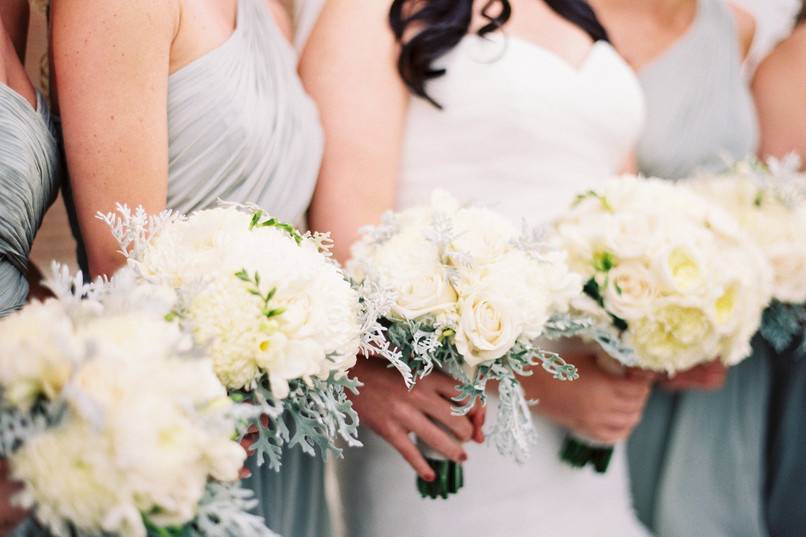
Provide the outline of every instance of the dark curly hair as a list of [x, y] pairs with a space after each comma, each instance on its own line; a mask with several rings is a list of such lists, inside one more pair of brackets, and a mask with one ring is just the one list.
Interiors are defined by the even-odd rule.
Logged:
[[797, 23], [799, 24], [805, 22], [806, 22], [806, 0], [804, 0], [802, 4], [802, 7], [797, 19]]
[[[401, 47], [398, 62], [398, 70], [403, 81], [412, 93], [427, 100], [436, 107], [442, 108], [428, 93], [426, 87], [427, 81], [444, 76], [447, 70], [433, 67], [434, 62], [454, 48], [469, 31], [473, 17], [474, 0], [394, 0], [389, 13], [389, 22], [396, 38]], [[595, 41], [609, 41], [607, 32], [586, 0], [543, 0], [555, 12], [582, 29]], [[488, 22], [477, 32], [482, 37], [501, 28], [511, 18], [512, 8], [509, 0], [489, 0], [484, 4], [481, 14]]]

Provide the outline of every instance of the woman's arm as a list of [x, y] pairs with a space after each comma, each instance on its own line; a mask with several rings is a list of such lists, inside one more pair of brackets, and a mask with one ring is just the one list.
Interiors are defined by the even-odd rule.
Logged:
[[53, 51], [66, 154], [79, 224], [86, 247], [92, 275], [111, 274], [123, 263], [116, 242], [104, 224], [95, 219], [96, 211], [112, 211], [117, 201], [133, 206], [142, 205], [148, 212], [158, 212], [165, 208], [168, 174], [167, 90], [171, 46], [180, 20], [178, 3], [166, 0], [52, 0]]
[[331, 232], [336, 243], [336, 255], [342, 261], [349, 257], [349, 247], [356, 240], [359, 227], [377, 222], [383, 212], [393, 207], [409, 96], [395, 68], [397, 48], [386, 20], [389, 2], [365, 2], [358, 0], [328, 0], [307, 45], [300, 64], [301, 75], [308, 91], [318, 103], [327, 141], [321, 173], [309, 215], [311, 228]]
[[[336, 242], [336, 257], [345, 260], [361, 226], [376, 222], [384, 211], [393, 208], [404, 130], [408, 96], [395, 68], [397, 47], [386, 21], [389, 2], [367, 2], [363, 0], [329, 0], [306, 46], [300, 66], [301, 75], [309, 92], [318, 103], [326, 135], [326, 146], [320, 179], [309, 215], [312, 229], [331, 232]], [[435, 449], [457, 462], [467, 458], [459, 442], [431, 421], [442, 422], [459, 440], [482, 439], [479, 428], [484, 415], [480, 410], [469, 417], [451, 416], [449, 396], [455, 394], [454, 381], [438, 372], [422, 380], [414, 390], [407, 391], [398, 373], [377, 360], [360, 360], [354, 372], [366, 384], [353, 401], [361, 420], [393, 445], [424, 479], [433, 480], [435, 475], [408, 436], [412, 431]]]
[[768, 58], [762, 63], [757, 71], [753, 84], [753, 90], [758, 111], [761, 129], [761, 141], [760, 156], [764, 158], [771, 155], [781, 157], [792, 151], [797, 152], [806, 164], [806, 94], [806, 24], [802, 24], [787, 41], [778, 46]]
[[22, 63], [25, 61], [25, 55], [27, 43], [29, 19], [29, 9], [28, 0], [3, 0], [0, 4], [0, 20], [5, 27], [16, 50], [16, 54]]

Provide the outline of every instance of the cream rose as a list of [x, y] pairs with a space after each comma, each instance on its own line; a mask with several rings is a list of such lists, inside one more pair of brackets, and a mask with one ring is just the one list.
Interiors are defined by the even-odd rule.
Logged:
[[690, 247], [682, 245], [675, 245], [665, 250], [661, 255], [659, 261], [659, 273], [662, 279], [662, 284], [669, 289], [681, 293], [694, 293], [706, 283], [706, 273], [701, 256]]
[[457, 298], [456, 293], [448, 281], [445, 272], [441, 270], [435, 273], [426, 273], [404, 282], [398, 287], [396, 301], [392, 309], [393, 314], [405, 320], [413, 320], [429, 314], [438, 314], [446, 312], [454, 308]]
[[604, 296], [606, 307], [610, 312], [625, 320], [631, 320], [640, 318], [648, 314], [657, 298], [658, 294], [657, 285], [651, 272], [642, 264], [638, 262], [626, 262], [618, 265], [608, 273], [608, 283]]
[[460, 299], [459, 308], [460, 319], [455, 339], [456, 348], [469, 366], [474, 367], [502, 357], [510, 350], [522, 332], [523, 322], [520, 313], [515, 305], [498, 297], [493, 293], [473, 292]]

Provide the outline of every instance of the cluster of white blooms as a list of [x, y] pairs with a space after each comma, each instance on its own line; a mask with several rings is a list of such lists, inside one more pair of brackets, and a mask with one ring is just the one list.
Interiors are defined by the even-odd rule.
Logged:
[[674, 373], [719, 357], [728, 365], [736, 364], [750, 354], [750, 340], [759, 327], [762, 313], [771, 298], [771, 272], [760, 251], [745, 237], [736, 221], [726, 212], [681, 186], [655, 179], [624, 177], [609, 181], [597, 189], [580, 195], [573, 205], [555, 224], [557, 236], [568, 254], [571, 265], [586, 280], [585, 295], [574, 305], [578, 309], [613, 325], [624, 343], [634, 350], [635, 365], [652, 370]]
[[739, 164], [732, 173], [718, 176], [701, 176], [687, 182], [698, 193], [730, 212], [765, 254], [773, 270], [774, 278], [773, 294], [776, 300], [789, 304], [806, 304], [806, 177], [793, 174], [784, 174], [776, 176], [752, 163], [745, 162]]
[[314, 235], [301, 236], [292, 228], [256, 212], [249, 212], [240, 207], [230, 206], [196, 212], [188, 217], [174, 217], [160, 225], [134, 261], [141, 275], [176, 289], [182, 301], [178, 313], [193, 333], [196, 343], [205, 346], [213, 360], [216, 373], [227, 388], [251, 390], [267, 376], [274, 396], [281, 400], [288, 395], [290, 381], [344, 376], [355, 363], [361, 340], [360, 299], [336, 264], [329, 259]]
[[553, 315], [568, 311], [569, 302], [581, 292], [581, 281], [569, 271], [561, 252], [546, 252], [537, 244], [533, 244], [506, 218], [488, 209], [479, 207], [463, 207], [447, 193], [438, 190], [432, 196], [429, 206], [414, 208], [388, 215], [381, 226], [369, 229], [354, 247], [348, 271], [358, 281], [370, 276], [394, 295], [394, 303], [389, 314], [390, 320], [403, 322], [427, 320], [452, 339], [465, 364], [471, 368], [489, 364], [507, 355], [518, 342], [530, 342], [542, 334], [547, 322]]
[[58, 536], [107, 533], [128, 537], [144, 537], [147, 533], [144, 517], [158, 527], [181, 527], [193, 520], [210, 480], [236, 481], [247, 453], [233, 440], [238, 418], [236, 409], [214, 372], [209, 360], [188, 353], [188, 340], [174, 323], [165, 322], [162, 314], [145, 310], [125, 311], [124, 300], [109, 296], [111, 307], [90, 300], [78, 307], [57, 299], [33, 304], [0, 323], [0, 388], [5, 412], [46, 414], [48, 426], [20, 440], [10, 453], [11, 474], [23, 487], [16, 500], [23, 507], [33, 509], [36, 518]]

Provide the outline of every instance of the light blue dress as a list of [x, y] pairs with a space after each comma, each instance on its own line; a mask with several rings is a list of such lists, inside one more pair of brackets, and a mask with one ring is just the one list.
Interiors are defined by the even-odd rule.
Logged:
[[47, 210], [57, 195], [62, 175], [60, 152], [56, 131], [47, 104], [38, 92], [36, 109], [25, 99], [7, 86], [0, 83], [0, 318], [20, 307], [26, 302], [29, 290], [25, 275], [32, 243]]
[[[769, 366], [766, 347], [757, 341], [753, 355], [729, 372], [725, 388], [715, 392], [684, 392], [672, 394], [657, 388], [651, 397], [642, 422], [630, 439], [628, 449], [633, 497], [641, 520], [660, 537], [766, 537], [763, 508], [764, 451], [769, 380]], [[698, 170], [720, 171], [727, 162], [756, 154], [758, 130], [754, 105], [744, 77], [734, 15], [722, 0], [699, 0], [696, 19], [683, 37], [639, 74], [647, 100], [647, 125], [637, 153], [641, 173], [671, 179], [685, 178]]]
[[[221, 46], [172, 74], [169, 79], [168, 100], [169, 160], [168, 207], [184, 213], [213, 206], [220, 200], [257, 204], [281, 219], [303, 226], [319, 171], [324, 142], [316, 107], [304, 90], [296, 73], [297, 53], [280, 31], [265, 0], [238, 0], [236, 31]], [[324, 462], [294, 449], [285, 452], [280, 473], [256, 467], [250, 459], [251, 478], [244, 483], [255, 491], [260, 501], [257, 512], [265, 518], [269, 527], [285, 537], [327, 537], [331, 532], [324, 491]]]

